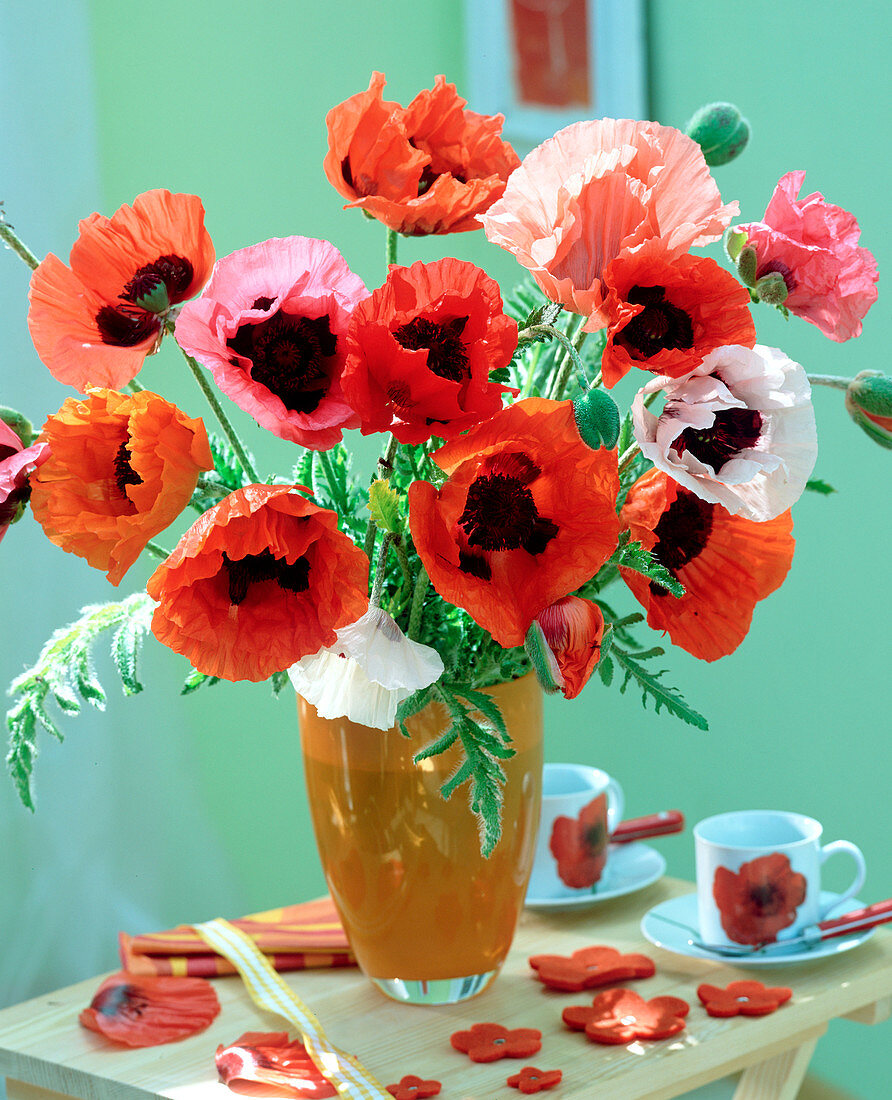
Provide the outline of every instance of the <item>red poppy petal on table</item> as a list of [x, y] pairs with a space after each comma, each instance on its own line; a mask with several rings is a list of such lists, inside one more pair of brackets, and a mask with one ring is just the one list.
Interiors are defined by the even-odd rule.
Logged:
[[266, 1096], [302, 1098], [329, 1098], [338, 1096], [338, 1090], [320, 1072], [299, 1039], [289, 1040], [288, 1032], [268, 1033], [247, 1032], [228, 1046], [217, 1046], [215, 1062], [221, 1081], [232, 1091], [242, 1095], [262, 1097]]
[[499, 1060], [505, 1057], [524, 1058], [536, 1053], [541, 1047], [541, 1032], [536, 1029], [524, 1028], [508, 1029], [499, 1024], [489, 1023], [476, 1023], [470, 1029], [456, 1032], [450, 1036], [450, 1043], [457, 1050], [468, 1055], [471, 1060], [477, 1062], [490, 1062]]
[[633, 991], [620, 988], [597, 994], [591, 1006], [570, 1006], [562, 1012], [562, 1021], [572, 1030], [583, 1030], [590, 1040], [608, 1045], [621, 1045], [637, 1040], [656, 1040], [668, 1038], [683, 1030], [690, 1007], [686, 1001], [672, 996], [660, 996], [647, 1001]]
[[442, 1087], [439, 1081], [431, 1079], [423, 1079], [415, 1075], [409, 1074], [401, 1078], [399, 1083], [386, 1085], [386, 1090], [397, 1100], [418, 1100], [439, 1095]]
[[722, 866], [716, 869], [713, 885], [713, 895], [725, 934], [734, 942], [752, 945], [775, 941], [780, 931], [794, 923], [798, 907], [806, 900], [807, 880], [801, 873], [793, 871], [789, 857], [782, 853], [772, 853], [743, 863], [736, 872]]
[[733, 981], [724, 989], [705, 982], [697, 987], [697, 994], [708, 1014], [712, 1016], [725, 1018], [739, 1015], [756, 1016], [771, 1014], [792, 997], [792, 990], [787, 987], [767, 987], [761, 982], [753, 980]]
[[208, 1028], [221, 1009], [212, 985], [203, 978], [155, 977], [136, 975], [123, 971], [104, 980], [88, 1007], [79, 1014], [81, 1024], [115, 1042], [134, 1047], [154, 1046], [178, 1040]]
[[562, 1081], [562, 1070], [541, 1070], [533, 1066], [524, 1066], [519, 1073], [508, 1077], [506, 1082], [509, 1086], [517, 1089], [525, 1095], [533, 1094], [556, 1087]]
[[622, 954], [614, 948], [606, 946], [594, 946], [576, 950], [569, 956], [546, 955], [534, 956], [528, 960], [538, 979], [550, 988], [573, 992], [608, 984], [612, 982], [651, 977], [655, 972], [655, 964], [646, 956], [638, 954]]

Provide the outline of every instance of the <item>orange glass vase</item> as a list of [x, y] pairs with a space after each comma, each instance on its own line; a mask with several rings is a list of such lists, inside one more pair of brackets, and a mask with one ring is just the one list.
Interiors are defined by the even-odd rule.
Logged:
[[478, 824], [469, 807], [466, 787], [459, 788], [447, 803], [438, 791], [460, 764], [459, 747], [415, 765], [413, 755], [445, 732], [449, 719], [446, 708], [435, 702], [406, 722], [412, 738], [403, 737], [396, 727], [386, 732], [339, 719], [320, 719], [314, 707], [297, 696], [306, 783], [317, 843], [326, 880], [360, 967], [384, 993], [402, 1002], [435, 1004], [454, 1003], [481, 992], [496, 976], [509, 950], [531, 872], [541, 799], [543, 723], [541, 690], [533, 674], [485, 690], [500, 706], [516, 755], [502, 764], [506, 773], [501, 840], [488, 860], [481, 855]]

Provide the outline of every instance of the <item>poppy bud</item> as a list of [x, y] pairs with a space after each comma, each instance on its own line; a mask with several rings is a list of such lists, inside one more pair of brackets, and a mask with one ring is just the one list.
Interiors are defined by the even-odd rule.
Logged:
[[694, 114], [685, 127], [685, 132], [700, 145], [706, 162], [710, 167], [723, 165], [731, 161], [741, 153], [749, 140], [750, 127], [748, 122], [741, 114], [737, 107], [727, 102], [717, 102], [702, 107]]
[[604, 447], [610, 450], [616, 446], [620, 429], [620, 418], [616, 403], [603, 389], [597, 388], [588, 391], [573, 402], [574, 418], [581, 438], [591, 449], [596, 450]]
[[550, 659], [549, 668], [553, 681], [567, 699], [575, 698], [585, 685], [600, 659], [601, 645], [604, 629], [603, 615], [599, 607], [591, 601], [570, 595], [557, 600], [539, 614], [527, 636], [527, 651], [539, 671], [530, 648], [530, 638], [536, 627]]
[[873, 440], [885, 448], [892, 449], [892, 378], [875, 371], [862, 371], [852, 380], [847, 389], [845, 399], [846, 407], [854, 420]]
[[23, 447], [27, 448], [33, 443], [35, 436], [31, 422], [22, 414], [10, 407], [0, 406], [0, 418], [21, 440]]
[[729, 229], [725, 238], [725, 247], [727, 255], [732, 262], [736, 263], [743, 248], [748, 240], [747, 235], [744, 231], [737, 229]]
[[744, 285], [751, 288], [755, 286], [756, 282], [756, 273], [758, 262], [757, 254], [755, 250], [752, 246], [746, 245], [739, 252], [737, 260], [737, 265], [739, 276]]
[[768, 273], [757, 280], [754, 290], [759, 300], [775, 306], [782, 306], [787, 297], [788, 290], [785, 280], [780, 272], [774, 271]]

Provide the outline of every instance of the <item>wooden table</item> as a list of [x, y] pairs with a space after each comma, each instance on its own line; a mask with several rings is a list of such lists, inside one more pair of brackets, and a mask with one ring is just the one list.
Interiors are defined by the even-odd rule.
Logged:
[[[411, 1073], [443, 1081], [442, 1099], [481, 1100], [522, 1095], [506, 1087], [506, 1078], [525, 1064], [564, 1070], [563, 1083], [550, 1094], [558, 1100], [667, 1100], [700, 1085], [743, 1070], [734, 1100], [794, 1100], [814, 1047], [832, 1019], [841, 1017], [874, 1024], [892, 1013], [892, 934], [884, 928], [854, 950], [810, 963], [745, 971], [730, 966], [671, 954], [646, 943], [639, 930], [640, 917], [650, 906], [693, 889], [690, 883], [665, 878], [642, 892], [573, 912], [524, 912], [514, 946], [498, 981], [478, 998], [460, 1005], [437, 1008], [406, 1006], [387, 1000], [354, 969], [295, 972], [283, 977], [317, 1014], [333, 1043], [357, 1056], [384, 1085]], [[222, 1100], [233, 1095], [218, 1082], [212, 1056], [218, 1044], [229, 1044], [245, 1030], [282, 1031], [285, 1024], [254, 1007], [238, 977], [214, 979], [223, 1010], [207, 1031], [175, 1044], [135, 1050], [117, 1047], [78, 1025], [77, 1013], [91, 1001], [99, 977], [0, 1011], [0, 1073], [6, 1074], [9, 1100], [51, 1100], [56, 1096], [134, 1100], [160, 1096], [180, 1100]], [[649, 954], [657, 963], [656, 977], [628, 984], [648, 998], [666, 993], [684, 998], [692, 1005], [686, 1030], [671, 1040], [612, 1047], [592, 1043], [561, 1025], [560, 1012], [566, 1005], [591, 1003], [591, 994], [552, 993], [532, 978], [526, 959], [532, 952], [562, 954], [596, 943]], [[793, 1000], [769, 1017], [724, 1019], [708, 1017], [696, 998], [696, 986], [704, 980], [721, 986], [736, 978], [756, 976], [767, 984], [789, 984], [794, 990]], [[449, 1033], [482, 1021], [541, 1029], [543, 1049], [530, 1059], [477, 1065], [449, 1047]]]

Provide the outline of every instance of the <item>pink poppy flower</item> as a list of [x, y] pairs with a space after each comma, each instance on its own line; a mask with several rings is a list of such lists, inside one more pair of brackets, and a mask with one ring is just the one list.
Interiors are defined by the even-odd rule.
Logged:
[[18, 517], [30, 497], [29, 475], [49, 457], [49, 445], [45, 442], [38, 442], [26, 448], [17, 433], [0, 419], [0, 541], [4, 536], [7, 529]]
[[[696, 369], [677, 379], [659, 375], [639, 391], [632, 404], [634, 432], [645, 458], [704, 501], [723, 505], [728, 512], [760, 523], [780, 516], [799, 498], [812, 471], [817, 455], [817, 433], [808, 380], [802, 367], [775, 349], [757, 345], [753, 349], [733, 344], [711, 352]], [[645, 397], [661, 390], [666, 401], [658, 417], [644, 406]]]
[[549, 298], [578, 313], [588, 316], [599, 303], [601, 273], [614, 258], [647, 240], [658, 238], [664, 243], [668, 259], [684, 254], [691, 245], [702, 245], [718, 239], [738, 210], [737, 202], [724, 206], [699, 146], [680, 131], [651, 122], [605, 119], [572, 124], [532, 151], [510, 177], [504, 193], [481, 218], [488, 239], [511, 252], [528, 269]]
[[859, 246], [860, 228], [854, 216], [841, 208], [827, 202], [819, 191], [800, 199], [796, 197], [804, 181], [805, 171], [793, 171], [784, 175], [778, 183], [761, 222], [743, 224], [736, 228], [747, 234], [747, 244], [755, 249], [757, 256], [756, 278], [777, 271], [783, 276], [789, 294], [783, 304], [791, 312], [815, 325], [829, 338], [841, 342], [859, 335], [862, 329], [861, 321], [877, 297], [878, 272], [875, 258], [869, 250]]
[[276, 435], [314, 450], [326, 450], [341, 440], [342, 429], [358, 427], [359, 419], [343, 396], [340, 380], [345, 357], [344, 337], [353, 308], [369, 294], [360, 278], [351, 271], [338, 250], [327, 241], [296, 236], [268, 240], [235, 252], [219, 261], [202, 297], [184, 307], [177, 322], [175, 336], [180, 346], [211, 371], [219, 387], [239, 406]]

